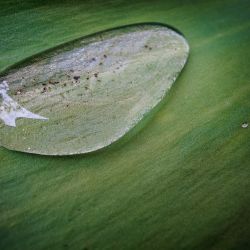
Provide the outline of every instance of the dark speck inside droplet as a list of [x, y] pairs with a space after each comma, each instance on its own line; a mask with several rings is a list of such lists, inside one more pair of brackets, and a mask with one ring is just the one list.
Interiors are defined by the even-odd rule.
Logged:
[[75, 81], [78, 81], [80, 78], [80, 76], [75, 76], [73, 77]]

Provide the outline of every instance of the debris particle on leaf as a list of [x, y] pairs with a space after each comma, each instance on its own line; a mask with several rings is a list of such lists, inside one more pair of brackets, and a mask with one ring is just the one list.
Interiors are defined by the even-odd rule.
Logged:
[[59, 81], [49, 80], [49, 84], [50, 84], [54, 85], [59, 83]]
[[80, 78], [80, 76], [75, 76], [73, 77], [75, 81], [78, 81]]
[[41, 93], [45, 93], [47, 91], [47, 87], [44, 87], [41, 92]]

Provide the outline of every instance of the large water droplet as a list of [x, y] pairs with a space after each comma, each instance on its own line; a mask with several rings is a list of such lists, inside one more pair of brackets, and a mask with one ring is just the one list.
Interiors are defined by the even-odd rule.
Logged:
[[8, 94], [13, 101], [19, 104], [25, 109], [43, 118], [47, 116], [48, 120], [22, 119], [17, 119], [15, 128], [7, 126], [0, 122], [0, 139], [2, 146], [14, 150], [47, 155], [64, 155], [90, 152], [104, 147], [119, 139], [132, 128], [154, 107], [162, 100], [185, 65], [188, 56], [189, 48], [187, 42], [180, 34], [165, 26], [146, 25], [135, 25], [107, 31], [74, 41], [37, 56], [30, 60], [1, 74], [0, 81], [8, 80], [10, 90]]

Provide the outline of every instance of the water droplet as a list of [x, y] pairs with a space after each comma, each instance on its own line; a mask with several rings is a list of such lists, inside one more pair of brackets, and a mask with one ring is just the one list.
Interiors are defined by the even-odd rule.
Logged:
[[247, 122], [243, 122], [241, 126], [243, 128], [248, 128], [248, 123]]
[[[15, 126], [16, 118], [46, 119], [28, 112], [21, 106], [17, 106], [16, 100], [31, 110], [36, 110], [45, 115], [49, 114], [50, 118], [46, 122], [21, 119], [15, 129], [11, 129], [6, 126], [0, 126], [1, 145], [14, 150], [47, 155], [67, 155], [91, 152], [106, 147], [123, 136], [139, 122], [163, 99], [173, 84], [186, 62], [189, 52], [189, 46], [184, 37], [167, 27], [146, 24], [131, 26], [104, 32], [100, 41], [99, 36], [85, 37], [77, 42], [68, 43], [57, 49], [32, 59], [17, 67], [14, 67], [5, 74], [4, 79], [0, 77], [0, 81], [8, 80], [10, 88], [9, 99], [12, 110], [8, 111], [8, 116], [14, 117], [8, 124]], [[12, 94], [18, 91], [22, 91], [19, 96], [14, 95], [12, 100]], [[0, 110], [0, 120], [4, 113]], [[102, 59], [103, 67], [98, 65]], [[96, 62], [92, 62], [90, 58], [95, 58]], [[9, 88], [5, 84], [2, 88]], [[149, 48], [144, 48], [145, 43]], [[4, 116], [4, 122], [8, 121]], [[23, 127], [27, 133], [23, 133]]]

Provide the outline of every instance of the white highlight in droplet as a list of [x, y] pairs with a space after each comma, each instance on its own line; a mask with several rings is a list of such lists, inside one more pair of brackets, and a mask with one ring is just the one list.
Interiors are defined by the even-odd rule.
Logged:
[[0, 118], [5, 124], [9, 126], [16, 127], [16, 119], [19, 118], [25, 118], [34, 119], [47, 120], [48, 118], [35, 114], [22, 107], [7, 94], [9, 90], [9, 86], [7, 82], [8, 81], [3, 81], [0, 85], [0, 95], [2, 98], [2, 102], [0, 105]]

